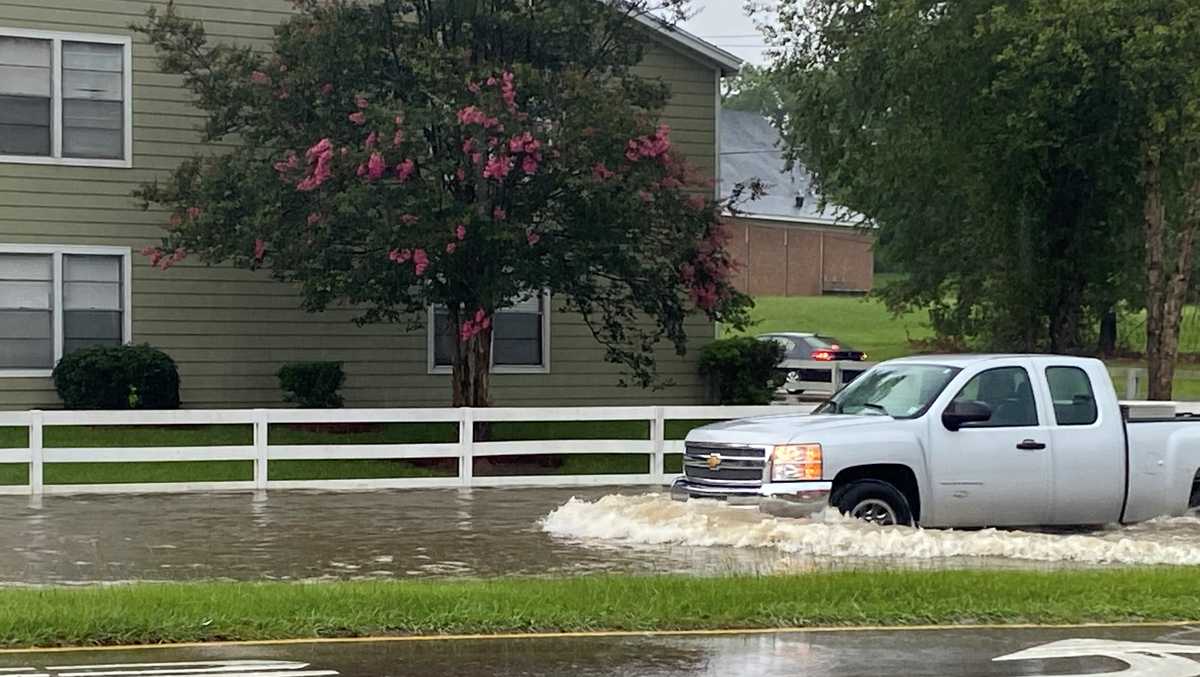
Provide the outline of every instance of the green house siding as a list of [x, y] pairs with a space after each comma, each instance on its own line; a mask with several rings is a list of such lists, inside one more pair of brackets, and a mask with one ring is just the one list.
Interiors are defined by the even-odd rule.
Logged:
[[[425, 331], [407, 332], [395, 326], [355, 326], [347, 309], [309, 315], [300, 310], [294, 290], [263, 275], [225, 267], [208, 267], [189, 261], [165, 272], [151, 269], [137, 251], [159, 239], [166, 214], [141, 210], [130, 194], [140, 183], [162, 177], [187, 156], [205, 150], [195, 129], [203, 122], [177, 78], [157, 72], [152, 48], [133, 36], [133, 167], [129, 169], [0, 163], [0, 244], [107, 245], [132, 249], [132, 338], [167, 350], [180, 365], [185, 407], [280, 406], [281, 400], [275, 373], [283, 363], [300, 360], [343, 360], [348, 377], [344, 392], [348, 406], [440, 406], [450, 402], [449, 377], [428, 374]], [[621, 368], [603, 362], [603, 350], [576, 316], [555, 311], [551, 319], [550, 374], [494, 375], [495, 404], [514, 406], [700, 403], [703, 389], [695, 364], [697, 350], [715, 335], [711, 324], [697, 317], [688, 328], [693, 340], [686, 358], [665, 347], [660, 353], [660, 371], [676, 385], [656, 391], [618, 387]], [[641, 68], [644, 75], [662, 78], [672, 86], [673, 98], [663, 117], [690, 162], [711, 174], [715, 169], [717, 75], [714, 68], [665, 45], [650, 49]], [[166, 3], [137, 0], [0, 0], [0, 27], [129, 36], [128, 24], [141, 21], [147, 7]], [[244, 0], [176, 0], [184, 14], [202, 19], [215, 40], [264, 41], [291, 10], [290, 0], [253, 0], [253, 11]], [[0, 409], [61, 406], [48, 378], [0, 378]]]

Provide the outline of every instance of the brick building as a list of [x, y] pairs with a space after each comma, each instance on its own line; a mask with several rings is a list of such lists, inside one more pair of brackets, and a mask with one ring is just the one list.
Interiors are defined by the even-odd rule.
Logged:
[[757, 178], [767, 186], [767, 195], [740, 207], [746, 213], [727, 221], [732, 236], [730, 247], [741, 265], [736, 278], [741, 290], [755, 296], [812, 296], [830, 293], [864, 293], [871, 290], [873, 283], [873, 235], [861, 226], [855, 216], [842, 214], [831, 208], [822, 210], [808, 174], [800, 167], [785, 171], [777, 132], [767, 120], [753, 112], [721, 110], [720, 117], [722, 194], [729, 195], [735, 184]]

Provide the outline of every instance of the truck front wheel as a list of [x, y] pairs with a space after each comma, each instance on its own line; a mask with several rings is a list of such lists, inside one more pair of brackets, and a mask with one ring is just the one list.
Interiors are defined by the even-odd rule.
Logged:
[[911, 509], [907, 500], [901, 492], [889, 483], [877, 480], [862, 480], [853, 482], [837, 493], [834, 504], [841, 513], [867, 522], [882, 526], [897, 525], [911, 525], [913, 521]]

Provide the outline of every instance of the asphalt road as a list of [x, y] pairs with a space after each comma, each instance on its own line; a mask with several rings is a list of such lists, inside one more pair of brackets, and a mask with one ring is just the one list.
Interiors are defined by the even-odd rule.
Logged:
[[783, 632], [758, 634], [438, 640], [221, 646], [43, 653], [9, 653], [0, 655], [0, 675], [16, 677], [254, 677], [485, 677], [634, 677], [732, 676], [877, 677], [883, 675], [926, 677], [1124, 675], [1128, 677], [1200, 677], [1200, 627], [1194, 626], [922, 630], [904, 631]]

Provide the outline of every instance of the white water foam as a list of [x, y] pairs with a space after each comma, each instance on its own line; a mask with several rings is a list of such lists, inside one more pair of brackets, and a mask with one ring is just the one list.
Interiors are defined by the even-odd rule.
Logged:
[[807, 519], [777, 518], [711, 501], [677, 502], [662, 494], [609, 495], [592, 502], [573, 498], [542, 519], [542, 529], [552, 535], [572, 539], [615, 541], [630, 544], [667, 544], [708, 547], [773, 548], [786, 553], [820, 559], [851, 558], [855, 559], [932, 560], [948, 558], [997, 558], [1045, 562], [1069, 562], [1090, 564], [1159, 565], [1200, 565], [1200, 516], [1162, 518], [1130, 527], [1113, 527], [1086, 534], [1064, 534], [988, 529], [974, 531], [930, 530], [901, 527], [881, 527], [847, 519], [831, 509]]

